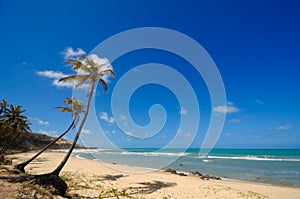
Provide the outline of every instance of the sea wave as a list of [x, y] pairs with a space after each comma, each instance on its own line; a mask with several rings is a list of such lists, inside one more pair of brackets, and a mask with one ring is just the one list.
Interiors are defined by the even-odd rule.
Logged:
[[188, 155], [188, 153], [181, 152], [179, 153], [175, 153], [159, 152], [123, 152], [120, 154], [125, 155], [135, 155], [150, 156], [177, 156], [179, 157]]
[[248, 156], [200, 156], [197, 158], [204, 159], [224, 159], [239, 160], [262, 161], [283, 161], [296, 162], [300, 162], [300, 159], [294, 158], [274, 158], [266, 157]]
[[73, 152], [76, 154], [89, 154], [106, 155], [128, 155], [145, 156], [178, 156], [176, 157], [187, 156], [188, 154], [189, 153], [180, 152], [176, 153], [164, 152], [140, 152], [122, 151], [111, 151], [104, 149], [82, 149], [84, 150], [78, 149], [80, 150], [74, 150]]

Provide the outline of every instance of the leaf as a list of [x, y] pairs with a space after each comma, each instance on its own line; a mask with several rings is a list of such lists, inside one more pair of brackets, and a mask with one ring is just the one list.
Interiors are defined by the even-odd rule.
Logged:
[[62, 110], [60, 111], [67, 112], [72, 112], [72, 108], [67, 107], [63, 106], [56, 106], [58, 107], [54, 107]]
[[99, 81], [99, 83], [101, 83], [103, 87], [103, 91], [106, 92], [108, 87], [106, 83], [103, 79], [100, 78]]
[[73, 100], [69, 98], [65, 98], [64, 101], [65, 102], [69, 105], [72, 106]]
[[77, 80], [78, 79], [78, 75], [72, 75], [70, 76], [64, 77], [58, 80], [60, 82], [73, 82]]
[[82, 64], [83, 65], [80, 61], [76, 60], [68, 60], [64, 63], [69, 64], [70, 64], [74, 66], [72, 69], [73, 70], [79, 70], [77, 69], [81, 68]]
[[78, 55], [78, 60], [82, 60], [86, 59], [86, 57], [82, 55], [80, 55], [79, 57]]
[[78, 78], [79, 83], [76, 84], [75, 88], [77, 88], [84, 84], [86, 82], [87, 82], [90, 77], [90, 75], [79, 75]]
[[115, 76], [115, 74], [111, 69], [108, 69], [104, 70], [100, 73], [103, 73], [101, 74], [108, 73], [113, 77]]

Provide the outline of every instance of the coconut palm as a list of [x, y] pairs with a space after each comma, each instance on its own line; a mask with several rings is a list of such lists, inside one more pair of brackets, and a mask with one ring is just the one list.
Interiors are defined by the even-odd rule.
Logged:
[[4, 117], [3, 119], [2, 115], [7, 109], [7, 105], [8, 105], [6, 101], [3, 99], [0, 103], [0, 145], [3, 146], [3, 145], [7, 139], [8, 132], [7, 134], [8, 128], [7, 123], [3, 121]]
[[4, 130], [7, 138], [0, 151], [0, 154], [3, 155], [8, 147], [17, 140], [20, 136], [21, 135], [31, 131], [29, 126], [30, 124], [28, 121], [27, 117], [22, 114], [26, 111], [24, 109], [23, 111], [21, 106], [15, 106], [11, 104], [8, 105], [8, 106], [0, 117], [2, 122], [1, 122], [3, 126], [5, 127], [1, 129]]
[[75, 82], [75, 89], [89, 82], [89, 86], [87, 92], [87, 104], [86, 109], [75, 136], [73, 142], [64, 158], [54, 171], [48, 174], [41, 175], [37, 182], [37, 183], [49, 185], [49, 179], [55, 179], [55, 187], [61, 195], [65, 195], [64, 194], [67, 188], [67, 184], [58, 177], [60, 172], [67, 162], [72, 152], [75, 147], [88, 115], [92, 97], [94, 92], [95, 86], [99, 82], [103, 87], [105, 93], [107, 89], [107, 85], [104, 79], [107, 75], [114, 76], [114, 72], [113, 72], [109, 63], [107, 59], [101, 59], [96, 55], [93, 54], [87, 57], [81, 56], [76, 59], [68, 60], [67, 63], [73, 65], [73, 70], [78, 72], [78, 74], [65, 77], [58, 80], [61, 82]]
[[52, 173], [58, 176], [60, 172], [68, 160], [72, 152], [75, 147], [80, 134], [82, 130], [88, 115], [89, 111], [90, 104], [93, 94], [96, 83], [98, 82], [102, 84], [104, 92], [108, 91], [107, 90], [107, 83], [103, 80], [103, 76], [109, 75], [114, 77], [114, 73], [112, 69], [108, 69], [109, 63], [107, 59], [100, 59], [97, 55], [93, 54], [88, 57], [81, 56], [74, 60], [69, 60], [66, 62], [73, 65], [73, 70], [79, 72], [79, 74], [75, 75], [68, 76], [60, 79], [60, 82], [76, 82], [75, 88], [77, 88], [88, 82], [90, 83], [87, 95], [88, 100], [86, 109], [82, 120], [79, 126], [73, 142], [68, 152], [65, 157], [60, 164]]
[[73, 116], [73, 120], [68, 129], [59, 136], [51, 141], [51, 142], [44, 147], [37, 153], [32, 157], [26, 161], [16, 165], [15, 168], [21, 171], [21, 172], [25, 172], [25, 168], [27, 165], [41, 154], [55, 143], [66, 134], [73, 128], [74, 128], [76, 124], [79, 119], [79, 114], [84, 112], [85, 106], [86, 105], [83, 105], [82, 101], [78, 100], [73, 97], [72, 99], [68, 98], [65, 98], [64, 100], [68, 106], [62, 106], [54, 107], [60, 109], [64, 112], [71, 112], [72, 116]]

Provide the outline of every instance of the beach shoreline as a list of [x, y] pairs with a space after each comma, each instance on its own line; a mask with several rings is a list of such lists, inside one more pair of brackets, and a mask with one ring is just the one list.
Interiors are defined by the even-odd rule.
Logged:
[[[150, 171], [144, 168], [139, 168], [125, 165], [105, 163], [97, 161], [78, 158], [73, 155], [68, 162], [62, 171], [61, 176], [67, 183], [69, 187], [68, 193], [77, 194], [83, 197], [93, 197], [98, 198], [100, 195], [109, 198], [113, 191], [120, 194], [124, 194], [134, 198], [293, 198], [300, 198], [300, 189], [296, 188], [246, 182], [228, 179], [218, 180], [211, 179], [207, 180], [203, 180], [196, 176], [189, 175], [185, 176], [176, 175], [158, 170]], [[65, 153], [54, 151], [50, 151], [41, 155], [40, 157], [25, 168], [27, 173], [34, 174], [38, 174], [50, 172], [53, 170], [63, 157]], [[32, 156], [32, 152], [16, 154], [8, 156], [13, 159], [13, 164], [21, 162]], [[122, 172], [119, 170], [126, 170], [130, 172]]]

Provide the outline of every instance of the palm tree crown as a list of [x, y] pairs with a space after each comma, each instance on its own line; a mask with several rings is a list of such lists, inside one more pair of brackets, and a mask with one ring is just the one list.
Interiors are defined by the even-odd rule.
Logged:
[[73, 65], [72, 71], [73, 70], [78, 72], [78, 74], [77, 75], [73, 75], [62, 78], [58, 81], [67, 82], [76, 82], [75, 87], [76, 88], [77, 88], [81, 86], [86, 82], [90, 82], [94, 84], [98, 81], [103, 87], [104, 92], [108, 91], [107, 90], [107, 85], [104, 79], [108, 76], [106, 75], [114, 76], [114, 72], [113, 72], [112, 68], [107, 59], [102, 59], [97, 56], [98, 55], [92, 54], [87, 57], [83, 56], [79, 56], [78, 59], [67, 60], [66, 63]]

